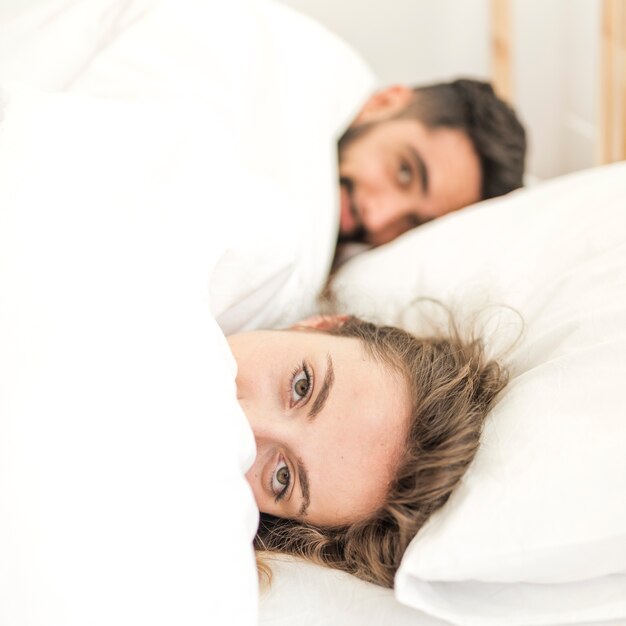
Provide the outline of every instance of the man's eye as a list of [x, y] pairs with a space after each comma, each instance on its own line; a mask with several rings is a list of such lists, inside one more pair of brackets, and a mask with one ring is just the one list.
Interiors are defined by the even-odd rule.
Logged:
[[411, 183], [413, 177], [411, 168], [408, 162], [403, 160], [400, 164], [397, 173], [397, 178], [398, 182], [402, 185], [407, 185]]
[[276, 502], [280, 501], [284, 496], [286, 494], [290, 484], [290, 472], [288, 467], [285, 462], [281, 459], [278, 464], [272, 478], [271, 488], [276, 498]]
[[292, 406], [299, 404], [303, 399], [307, 398], [311, 390], [311, 376], [306, 365], [302, 363], [302, 366], [295, 371], [291, 383], [291, 400]]

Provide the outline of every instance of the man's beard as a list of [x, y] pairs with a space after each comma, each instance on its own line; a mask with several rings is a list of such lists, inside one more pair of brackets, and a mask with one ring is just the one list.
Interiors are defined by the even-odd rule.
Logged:
[[356, 227], [351, 231], [347, 233], [343, 233], [339, 229], [338, 243], [359, 242], [366, 242], [366, 232], [360, 220], [360, 216], [353, 203], [353, 182], [350, 178], [344, 177], [340, 177], [340, 185], [344, 187], [348, 194], [350, 211], [356, 222]]
[[[360, 220], [360, 215], [354, 206], [353, 196], [354, 186], [354, 182], [348, 177], [340, 177], [339, 183], [346, 188], [350, 201], [350, 210], [357, 224], [356, 228], [348, 233], [343, 233], [339, 232], [338, 239], [338, 243], [343, 243], [356, 242], [363, 243], [367, 242], [367, 233]], [[349, 127], [343, 134], [338, 141], [338, 154], [339, 168], [341, 169], [342, 158], [345, 151], [352, 143], [361, 137], [377, 124], [377, 122], [371, 122]]]

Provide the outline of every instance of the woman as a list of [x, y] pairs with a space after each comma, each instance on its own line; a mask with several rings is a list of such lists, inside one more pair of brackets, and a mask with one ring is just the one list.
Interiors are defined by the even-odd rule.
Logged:
[[255, 548], [293, 554], [352, 573], [363, 579], [390, 587], [405, 548], [430, 515], [444, 504], [475, 455], [484, 418], [508, 376], [498, 363], [486, 359], [480, 341], [463, 341], [455, 330], [447, 337], [418, 338], [398, 328], [374, 325], [349, 316], [315, 317], [288, 331], [258, 331], [231, 336], [228, 341], [238, 364], [237, 396], [256, 437], [257, 457], [247, 476], [262, 514]]

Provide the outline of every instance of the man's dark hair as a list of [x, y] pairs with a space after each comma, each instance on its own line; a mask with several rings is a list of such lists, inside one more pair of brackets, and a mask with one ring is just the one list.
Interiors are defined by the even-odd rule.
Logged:
[[416, 118], [430, 128], [447, 127], [463, 131], [471, 140], [480, 160], [482, 176], [481, 198], [485, 199], [505, 194], [523, 185], [524, 166], [526, 151], [526, 137], [524, 128], [511, 107], [496, 95], [491, 85], [487, 82], [469, 79], [459, 79], [452, 82], [435, 84], [414, 88], [415, 98], [397, 117], [406, 118]]

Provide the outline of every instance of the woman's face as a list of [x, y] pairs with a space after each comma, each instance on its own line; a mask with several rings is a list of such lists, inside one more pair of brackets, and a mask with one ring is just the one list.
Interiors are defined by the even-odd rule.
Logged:
[[230, 336], [229, 343], [238, 365], [237, 384], [238, 399], [254, 433], [257, 449], [256, 460], [246, 476], [252, 488], [260, 511], [280, 517], [298, 519], [323, 526], [351, 523], [372, 514], [382, 503], [394, 474], [406, 433], [410, 404], [406, 385], [399, 374], [368, 355], [359, 340], [303, 330], [257, 331]]

